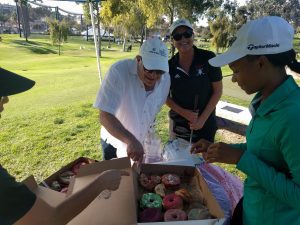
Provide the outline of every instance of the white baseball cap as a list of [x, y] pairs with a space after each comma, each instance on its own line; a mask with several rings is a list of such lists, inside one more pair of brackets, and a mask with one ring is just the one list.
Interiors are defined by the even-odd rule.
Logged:
[[237, 37], [233, 44], [226, 52], [215, 57], [209, 60], [209, 63], [213, 66], [218, 67], [223, 66], [230, 63], [235, 61], [247, 55], [261, 55], [276, 54], [288, 51], [292, 49], [293, 45], [294, 29], [287, 21], [280, 17], [274, 16], [267, 16], [259, 19], [253, 20], [248, 22], [241, 27], [237, 33]]
[[140, 55], [145, 68], [149, 70], [161, 70], [165, 72], [169, 72], [168, 59], [168, 50], [166, 46], [160, 39], [156, 38], [152, 38], [147, 40], [142, 44], [142, 45], [140, 49]]
[[191, 24], [188, 20], [184, 19], [178, 19], [180, 20], [175, 20], [177, 21], [173, 22], [169, 29], [170, 31], [171, 36], [173, 32], [177, 27], [181, 26], [185, 26], [191, 28], [193, 31], [193, 28]]

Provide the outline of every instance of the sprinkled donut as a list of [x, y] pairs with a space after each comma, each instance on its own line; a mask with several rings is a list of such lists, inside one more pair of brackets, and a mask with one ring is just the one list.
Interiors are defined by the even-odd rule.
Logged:
[[161, 209], [157, 208], [147, 208], [140, 212], [139, 215], [139, 221], [142, 222], [158, 222], [162, 221], [163, 217], [161, 211]]
[[140, 207], [143, 208], [157, 208], [161, 209], [162, 207], [162, 200], [160, 196], [156, 194], [152, 193], [146, 193], [145, 195], [144, 193], [140, 201]]
[[163, 205], [166, 210], [171, 209], [182, 209], [183, 207], [183, 202], [182, 198], [173, 193], [174, 194], [169, 194], [164, 197], [163, 200]]
[[152, 191], [156, 185], [159, 185], [157, 184], [161, 183], [161, 179], [160, 176], [156, 175], [147, 175], [143, 173], [140, 176], [139, 180], [141, 185], [142, 186], [147, 190]]
[[180, 183], [180, 177], [178, 175], [174, 174], [166, 174], [162, 176], [162, 182], [168, 190], [169, 189], [175, 189], [179, 187]]
[[166, 211], [164, 215], [164, 220], [165, 222], [170, 221], [182, 221], [187, 219], [187, 215], [186, 214], [183, 210], [179, 209], [170, 209]]

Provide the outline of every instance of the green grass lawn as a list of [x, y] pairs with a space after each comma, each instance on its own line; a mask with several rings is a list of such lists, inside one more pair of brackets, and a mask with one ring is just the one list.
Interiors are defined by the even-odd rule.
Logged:
[[[47, 36], [38, 36], [30, 37], [28, 43], [16, 35], [3, 35], [0, 44], [0, 66], [7, 69], [37, 81], [35, 87], [24, 93], [10, 97], [10, 103], [6, 105], [0, 121], [0, 163], [4, 167], [19, 180], [23, 179], [32, 174], [40, 181], [44, 179], [67, 163], [81, 156], [93, 158], [100, 160], [101, 156], [99, 145], [100, 126], [98, 120], [98, 111], [92, 107], [100, 84], [98, 74], [93, 42], [87, 42], [79, 37], [69, 37], [69, 41], [62, 46], [61, 57], [57, 53], [57, 47], [51, 45]], [[108, 43], [103, 41], [102, 46], [101, 70], [103, 76], [111, 64], [121, 59], [134, 57], [138, 53], [139, 45], [135, 44], [131, 52], [121, 52], [121, 46], [113, 44], [111, 48], [107, 48]], [[230, 77], [224, 77], [224, 95], [221, 99], [247, 106], [251, 97], [242, 92], [236, 85], [231, 83]], [[159, 123], [158, 132], [164, 142], [168, 139], [168, 128], [167, 107], [163, 107], [157, 119]], [[242, 177], [245, 177], [231, 166], [221, 165], [227, 170]], [[228, 67], [223, 67], [223, 75], [231, 74]], [[217, 138], [221, 140], [222, 136]]]

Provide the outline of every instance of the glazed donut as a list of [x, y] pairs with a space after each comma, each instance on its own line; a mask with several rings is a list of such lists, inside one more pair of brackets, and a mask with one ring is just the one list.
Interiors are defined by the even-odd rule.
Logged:
[[171, 209], [182, 209], [183, 207], [183, 202], [182, 198], [173, 193], [174, 194], [169, 194], [164, 197], [163, 199], [163, 203], [162, 203], [164, 207], [166, 210]]
[[165, 195], [166, 188], [165, 187], [163, 183], [159, 183], [161, 184], [156, 185], [154, 189], [156, 194], [160, 195], [162, 197], [166, 196]]
[[180, 197], [186, 202], [190, 202], [192, 199], [192, 197], [190, 193], [187, 189], [183, 188], [180, 189], [176, 191], [175, 192], [176, 195]]
[[165, 222], [170, 221], [182, 221], [187, 219], [187, 215], [186, 214], [183, 210], [179, 209], [171, 209], [167, 210], [164, 214], [164, 220]]
[[162, 176], [162, 182], [168, 190], [169, 189], [175, 189], [179, 187], [180, 183], [180, 177], [178, 175], [174, 174], [166, 174]]
[[188, 220], [197, 220], [210, 219], [211, 217], [210, 213], [209, 212], [208, 208], [204, 207], [202, 208], [195, 208], [190, 210], [188, 214]]
[[139, 221], [142, 222], [158, 222], [162, 221], [162, 216], [161, 209], [157, 208], [147, 208], [145, 209], [139, 213]]
[[75, 174], [71, 171], [66, 171], [62, 173], [61, 173], [58, 178], [59, 182], [63, 184], [64, 185], [69, 185], [71, 177], [75, 176], [73, 175]]
[[143, 208], [157, 208], [161, 209], [162, 207], [162, 200], [160, 196], [156, 194], [152, 193], [146, 193], [145, 195], [144, 193], [140, 201], [140, 207]]
[[139, 180], [142, 187], [143, 187], [147, 190], [152, 191], [156, 185], [160, 183], [161, 181], [161, 180], [160, 176], [154, 175], [149, 176], [143, 173], [142, 173]]

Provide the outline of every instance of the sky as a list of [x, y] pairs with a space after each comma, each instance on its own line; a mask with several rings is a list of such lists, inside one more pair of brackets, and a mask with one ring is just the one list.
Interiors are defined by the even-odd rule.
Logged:
[[[77, 4], [73, 2], [65, 1], [58, 1], [46, 0], [42, 0], [43, 2], [42, 4], [49, 6], [57, 6], [70, 12], [78, 13], [82, 13], [82, 6], [81, 4]], [[4, 4], [11, 4], [15, 5], [15, 4], [14, 0], [0, 0], [0, 3]], [[241, 5], [245, 4], [245, 0], [238, 0], [239, 5]]]

